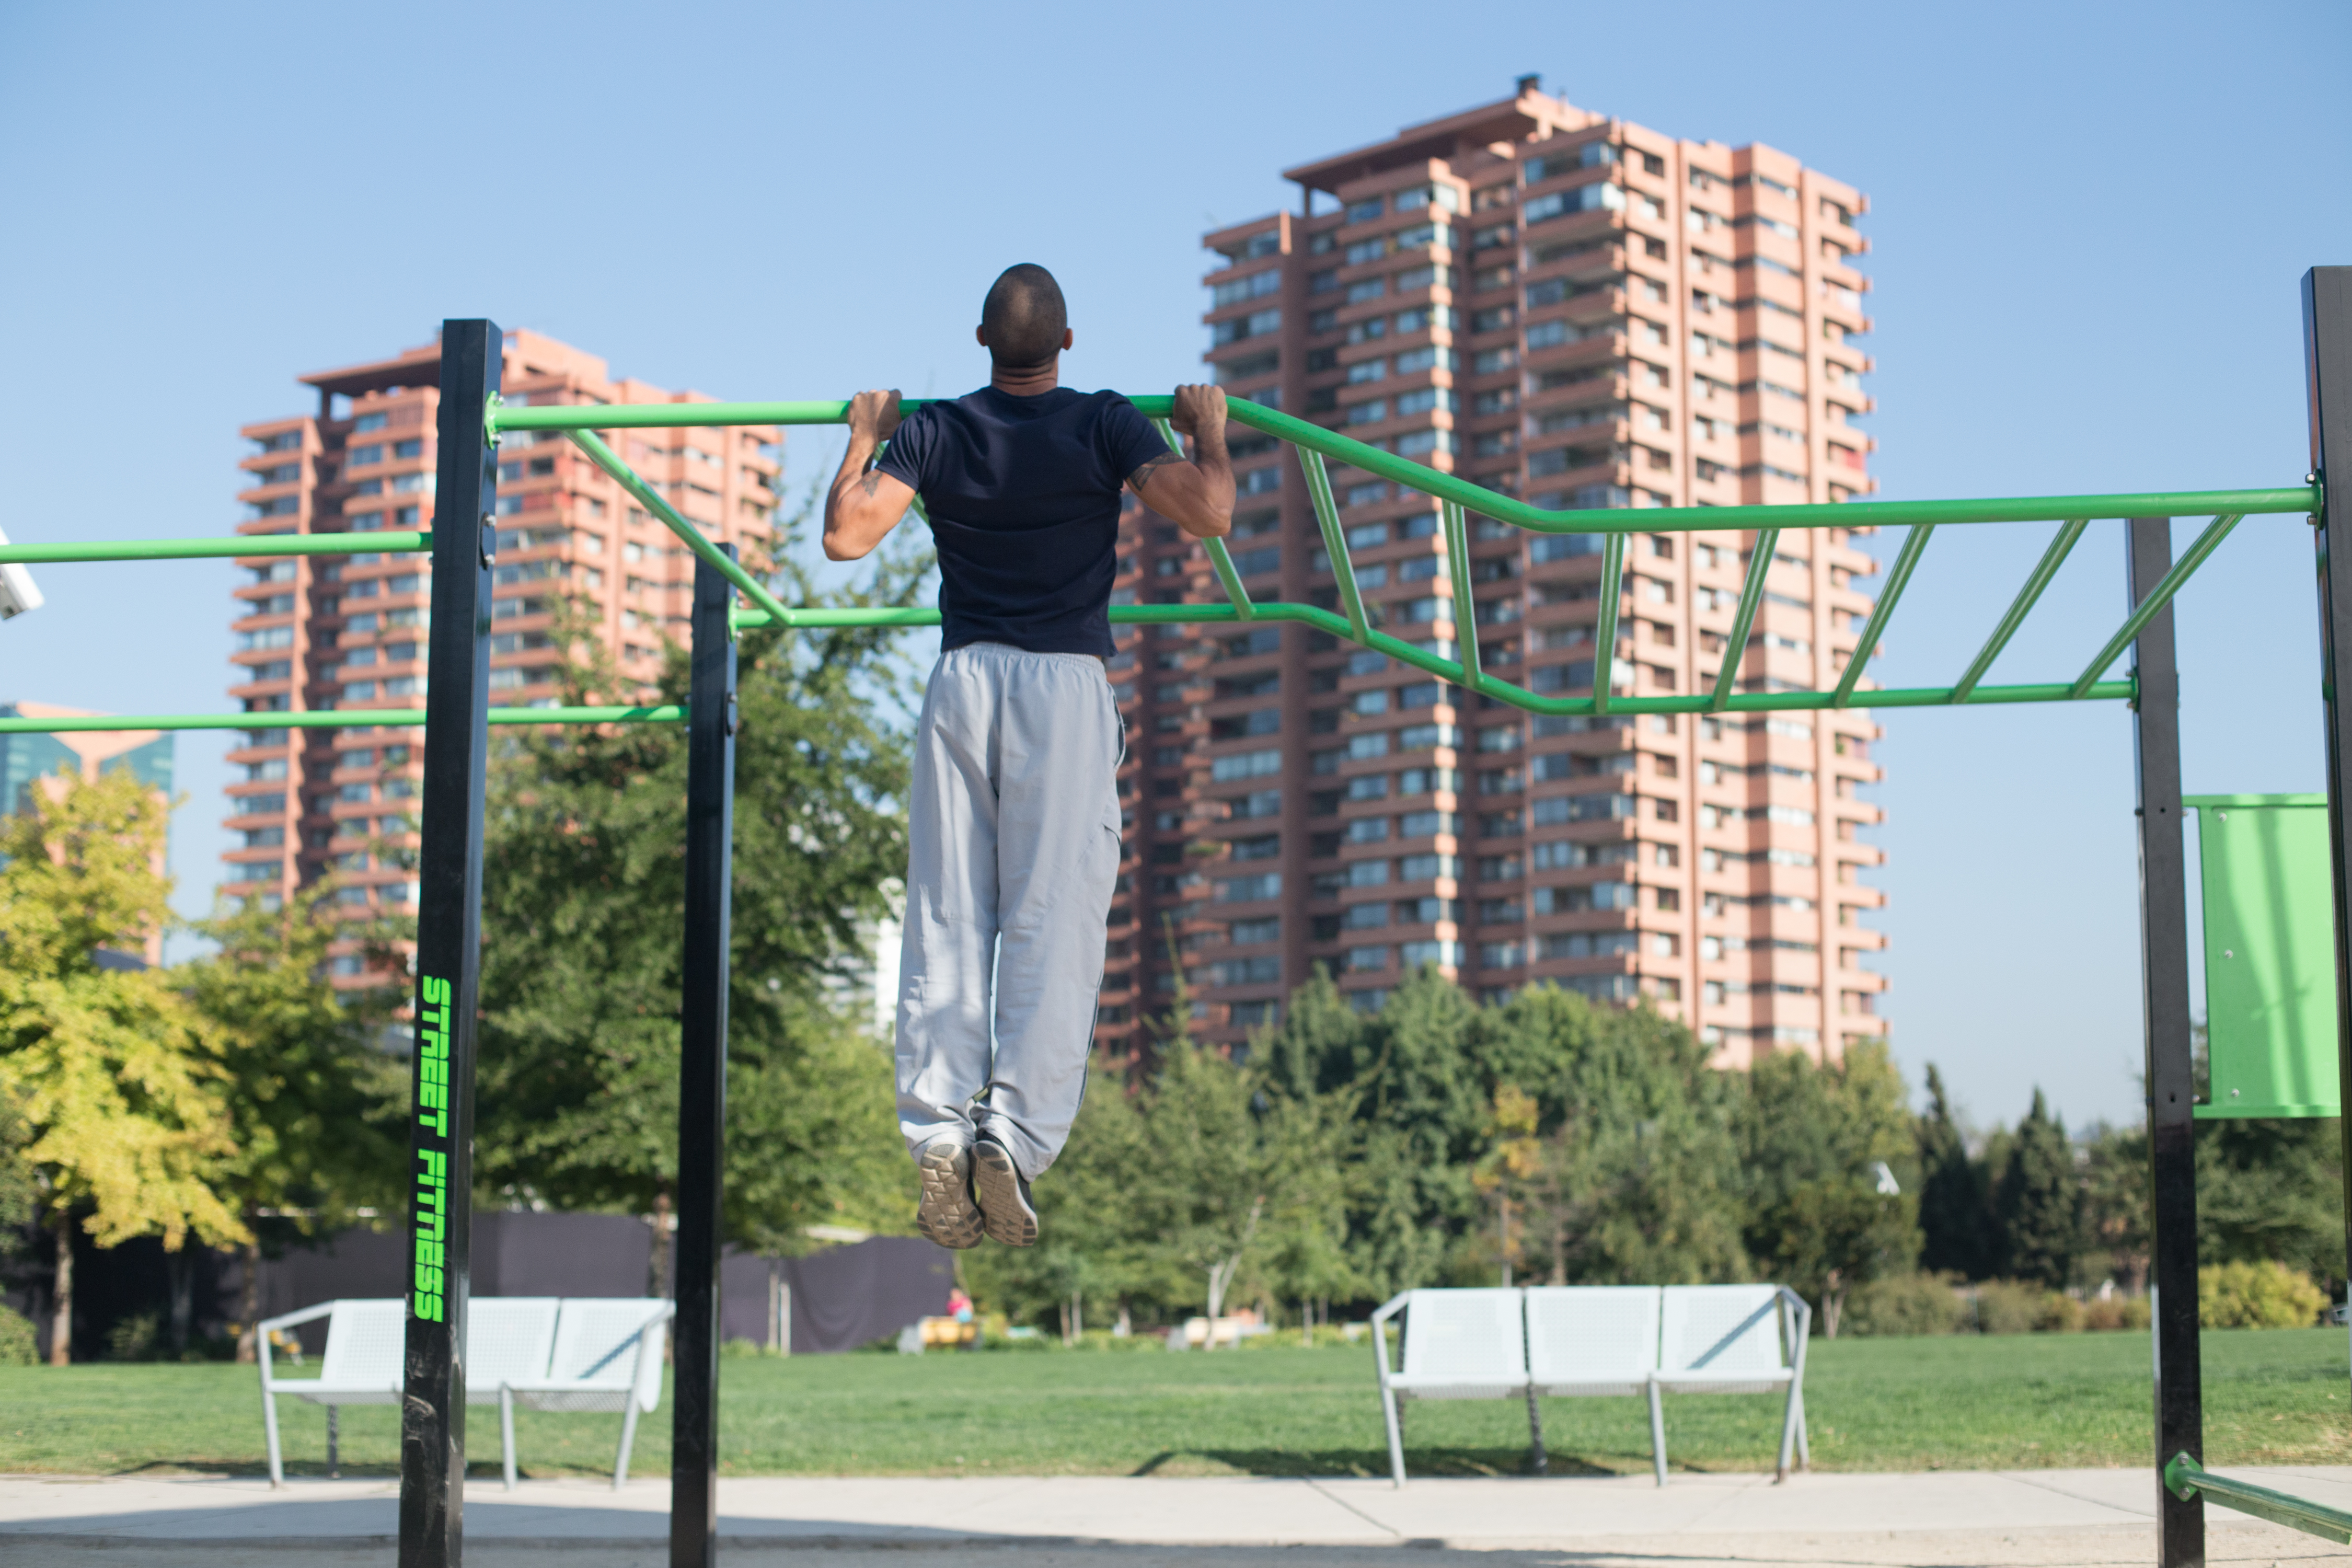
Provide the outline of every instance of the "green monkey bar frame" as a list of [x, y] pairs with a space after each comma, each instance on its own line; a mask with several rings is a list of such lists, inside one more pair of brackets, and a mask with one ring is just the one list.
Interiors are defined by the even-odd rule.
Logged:
[[[1299, 623], [1346, 639], [1505, 704], [1539, 714], [1694, 713], [1938, 706], [2131, 699], [2131, 678], [2102, 679], [2147, 622], [2164, 608], [2245, 515], [2316, 513], [2322, 500], [2317, 483], [2267, 489], [1793, 506], [1547, 510], [1239, 398], [1229, 403], [1232, 422], [1276, 437], [1293, 447], [1328, 557], [1340, 608], [1251, 599], [1222, 539], [1203, 542], [1227, 603], [1112, 606], [1113, 624]], [[1469, 560], [1469, 516], [1536, 533], [1597, 537], [1602, 573], [1592, 695], [1545, 697], [1480, 668]], [[1757, 539], [1712, 689], [1672, 696], [1618, 696], [1612, 686], [1616, 612], [1632, 533], [1757, 531]], [[1908, 527], [1852, 660], [1830, 690], [1740, 691], [1737, 680], [1780, 533], [1790, 529]], [[1973, 659], [1949, 687], [1865, 689], [1861, 679], [1937, 526], [2017, 521], [2058, 522], [2049, 546]], [[559, 431], [752, 603], [733, 616], [736, 626], [926, 626], [939, 624], [937, 609], [793, 608], [719, 550], [632, 470], [596, 432], [633, 428], [843, 423], [845, 401], [510, 407], [491, 397], [485, 424], [492, 445], [504, 432]], [[2020, 628], [2094, 518], [2210, 515], [2213, 519], [2197, 541], [2071, 679], [1988, 687], [1980, 681]], [[1391, 479], [1438, 502], [1445, 542], [1459, 658], [1447, 658], [1381, 630], [1360, 589], [1327, 469], [1335, 461]], [[433, 534], [411, 531], [0, 546], [0, 562], [26, 563], [431, 552]], [[262, 729], [425, 721], [423, 709], [67, 720], [0, 718], [0, 732], [160, 729]], [[680, 707], [493, 708], [491, 724], [682, 721]], [[1172, 398], [1137, 397], [1135, 405], [1163, 426]]]
[[[2271, 489], [1774, 507], [1543, 510], [1243, 399], [1230, 404], [1232, 422], [1291, 446], [1328, 554], [1338, 607], [1253, 601], [1222, 540], [1203, 542], [1227, 602], [1111, 607], [1114, 624], [1296, 622], [1353, 642], [1505, 705], [1543, 714], [1705, 713], [2126, 700], [2135, 710], [2155, 1277], [2160, 1285], [2155, 1405], [2161, 1563], [2203, 1562], [2202, 1491], [2323, 1534], [2352, 1526], [2344, 1517], [2203, 1471], [2196, 1310], [2188, 954], [2172, 599], [2243, 517], [2306, 513], [2317, 526], [2340, 1019], [2352, 1021], [2352, 863], [2341, 808], [2352, 787], [2352, 738], [2341, 732], [2336, 693], [2352, 687], [2352, 594], [2333, 595], [2327, 566], [2330, 523], [2352, 524], [2324, 488], [2324, 448], [2352, 453], [2352, 268], [2315, 268], [2303, 282], [2315, 472], [2303, 485]], [[478, 997], [483, 788], [488, 725], [684, 721], [689, 726], [677, 1363], [670, 1562], [678, 1568], [715, 1560], [718, 1156], [723, 1121], [736, 631], [748, 626], [934, 626], [936, 610], [789, 606], [667, 504], [596, 433], [628, 428], [841, 423], [845, 402], [508, 407], [499, 400], [500, 333], [488, 320], [450, 320], [443, 331], [436, 531], [0, 546], [0, 563], [427, 552], [434, 558], [431, 682], [423, 709], [0, 721], [0, 732], [425, 725], [415, 1074], [413, 1283], [405, 1348], [400, 1554], [404, 1568], [445, 1568], [461, 1557], [474, 1015]], [[687, 705], [518, 709], [488, 705], [488, 615], [497, 544], [495, 449], [503, 433], [562, 433], [696, 554], [692, 692]], [[1601, 578], [1591, 695], [1544, 697], [1481, 668], [1470, 563], [1471, 513], [1509, 529], [1585, 537]], [[1907, 527], [1853, 657], [1828, 690], [1741, 691], [1738, 681], [1780, 533], [1790, 529]], [[1619, 696], [1612, 675], [1629, 538], [1635, 533], [1754, 531], [1745, 580], [1710, 689], [1669, 696]], [[1965, 523], [2054, 522], [2048, 547], [1969, 663], [1949, 687], [1867, 690], [1861, 679], [1937, 528]], [[1443, 529], [1458, 659], [1384, 633], [1359, 585], [1328, 472], [1338, 462], [1399, 483], [1435, 502]], [[1982, 683], [2095, 518], [2127, 519], [2128, 614], [2071, 679], [2000, 687]], [[2180, 558], [2171, 556], [2171, 518], [2212, 519]], [[1135, 404], [1164, 426], [1171, 399], [1146, 396]], [[2340, 1051], [2352, 1079], [2352, 1034]], [[2132, 669], [2105, 678], [2127, 651]]]

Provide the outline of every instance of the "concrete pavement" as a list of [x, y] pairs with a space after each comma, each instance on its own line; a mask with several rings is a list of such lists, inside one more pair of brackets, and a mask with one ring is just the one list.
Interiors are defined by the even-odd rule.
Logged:
[[[1402, 1490], [1368, 1479], [1050, 1478], [758, 1478], [721, 1480], [719, 1500], [725, 1562], [803, 1568], [953, 1557], [1045, 1568], [1226, 1568], [1278, 1555], [1286, 1568], [1345, 1568], [1395, 1562], [1402, 1547], [1414, 1566], [1475, 1560], [1485, 1568], [1542, 1564], [1719, 1563], [1941, 1565], [2151, 1563], [2153, 1480], [2142, 1470], [1809, 1474], [1775, 1487], [1768, 1476], [1679, 1474], [1662, 1490], [1645, 1478], [1417, 1480]], [[390, 1480], [296, 1480], [278, 1493], [250, 1479], [0, 1477], [0, 1563], [64, 1561], [118, 1568], [230, 1568], [234, 1564], [390, 1564], [396, 1522], [396, 1489]], [[563, 1557], [563, 1568], [660, 1568], [668, 1486], [656, 1479], [615, 1492], [592, 1480], [533, 1481], [509, 1494], [494, 1481], [469, 1483], [466, 1504], [468, 1562], [488, 1565]], [[2215, 1508], [2208, 1510], [2211, 1563], [2352, 1563], [2352, 1551]], [[2232, 1470], [2278, 1489], [2352, 1509], [2352, 1466]]]

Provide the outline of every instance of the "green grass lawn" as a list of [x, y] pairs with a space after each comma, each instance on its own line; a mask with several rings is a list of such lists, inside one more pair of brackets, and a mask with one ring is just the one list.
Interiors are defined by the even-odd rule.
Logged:
[[[1387, 1461], [1369, 1347], [1187, 1354], [1055, 1352], [730, 1359], [724, 1363], [721, 1420], [725, 1470], [733, 1474], [1384, 1474]], [[2147, 1464], [2150, 1429], [2148, 1343], [2143, 1334], [1817, 1341], [1809, 1351], [1808, 1397], [1814, 1465], [1830, 1469], [1985, 1468]], [[0, 1471], [92, 1474], [168, 1470], [258, 1473], [265, 1453], [257, 1376], [250, 1367], [101, 1364], [67, 1369], [0, 1369]], [[2209, 1463], [2352, 1463], [2346, 1342], [2341, 1330], [2207, 1332], [2203, 1339]], [[1524, 1406], [1514, 1401], [1412, 1405], [1407, 1419], [1408, 1460], [1416, 1475], [1516, 1474], [1527, 1459]], [[1771, 1397], [1668, 1397], [1668, 1451], [1677, 1468], [1751, 1471], [1769, 1467], [1777, 1443], [1780, 1402]], [[1648, 1466], [1646, 1405], [1638, 1398], [1545, 1401], [1542, 1413], [1554, 1474], [1641, 1471]], [[525, 1472], [533, 1476], [608, 1472], [620, 1417], [524, 1414], [517, 1419]], [[392, 1474], [398, 1462], [394, 1409], [346, 1409], [341, 1436], [344, 1474]], [[289, 1472], [323, 1473], [324, 1411], [289, 1399], [280, 1405]], [[667, 1399], [641, 1427], [633, 1470], [647, 1477], [667, 1472], [671, 1407]], [[478, 1472], [497, 1471], [496, 1406], [475, 1406], [468, 1423]]]

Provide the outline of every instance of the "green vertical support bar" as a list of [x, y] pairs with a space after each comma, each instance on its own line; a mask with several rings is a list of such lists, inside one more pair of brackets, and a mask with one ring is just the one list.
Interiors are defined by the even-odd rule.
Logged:
[[1369, 628], [1344, 531], [1339, 520], [1323, 456], [1304, 447], [1293, 447], [1299, 461], [1343, 606], [1355, 640], [1360, 644], [1367, 640]]
[[[1215, 572], [1240, 619], [1245, 621], [1254, 618], [1255, 608], [1243, 586], [1223, 538], [1211, 538], [1202, 542]], [[1166, 440], [1171, 450], [1181, 454], [1183, 448], [1170, 422], [1165, 419], [1154, 419], [1153, 423]]]
[[1849, 705], [1855, 688], [1874, 653], [1934, 530], [1934, 524], [1913, 524], [1890, 569], [1886, 582], [1867, 621], [1858, 647], [1834, 689], [1834, 706], [1843, 709]]
[[1612, 533], [1605, 536], [1599, 620], [1596, 628], [1596, 654], [1594, 667], [1594, 713], [1607, 712], [1613, 668], [1614, 647], [1620, 614], [1626, 542], [1624, 533]]
[[2102, 648], [2070, 688], [2070, 696], [2078, 699], [2087, 695], [2098, 678], [2137, 637], [2143, 627], [2160, 612], [2241, 520], [2242, 514], [2226, 514], [2216, 517]]
[[2063, 521], [2037, 566], [1982, 648], [1955, 685], [1952, 700], [1955, 704], [1965, 702], [2025, 620], [2087, 527], [2089, 518], [2078, 518]]
[[1478, 691], [1481, 684], [1480, 654], [1471, 581], [1466, 525], [1464, 509], [1456, 502], [1441, 502], [1441, 517], [1446, 541], [1453, 591], [1454, 616], [1465, 689]]
[[1744, 662], [1746, 642], [1760, 602], [1777, 546], [1779, 528], [1769, 528], [1758, 530], [1752, 548], [1751, 563], [1723, 653], [1716, 685], [1708, 705], [1711, 711], [1721, 711], [1727, 707], [1737, 684], [1738, 671]]

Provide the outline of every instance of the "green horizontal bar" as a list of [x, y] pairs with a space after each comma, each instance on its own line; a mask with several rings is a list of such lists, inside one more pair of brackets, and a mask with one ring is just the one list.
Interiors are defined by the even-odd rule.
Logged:
[[[1230, 420], [1497, 520], [1539, 532], [1645, 532], [2055, 521], [2155, 515], [2316, 513], [2321, 500], [2317, 484], [2269, 489], [1914, 501], [1862, 501], [1809, 505], [1642, 509], [1629, 518], [1627, 509], [1544, 510], [1244, 399], [1228, 399]], [[491, 431], [530, 429], [570, 430], [649, 427], [838, 424], [845, 419], [846, 401], [567, 405], [527, 408], [492, 407]], [[1171, 412], [1172, 396], [1147, 395], [1129, 399], [1148, 417], [1165, 418]], [[902, 399], [909, 411], [935, 399]]]
[[2236, 514], [2223, 514], [2215, 519], [2129, 616], [2074, 683], [2078, 695], [2084, 690], [2119, 657], [2147, 623], [2162, 610], [2241, 520]]
[[2326, 794], [2290, 794], [2273, 795], [2189, 795], [2181, 797], [2183, 805], [2190, 807], [2241, 808], [2273, 807], [2324, 807], [2329, 803]]
[[706, 561], [771, 615], [790, 626], [796, 616], [765, 587], [679, 514], [590, 429], [572, 429], [568, 437], [602, 469], [656, 517], [698, 556]]
[[2209, 1471], [2185, 1451], [2176, 1454], [2161, 1471], [2164, 1484], [2185, 1501], [2202, 1494], [2210, 1500], [2239, 1511], [2341, 1543], [2352, 1544], [2352, 1513]]
[[0, 544], [0, 563], [31, 564], [243, 557], [333, 555], [382, 552], [397, 553], [430, 551], [433, 538], [431, 532], [402, 531], [81, 542], [73, 544], [21, 542]]
[[[291, 712], [196, 715], [105, 715], [51, 718], [0, 717], [0, 733], [122, 732], [147, 731], [256, 731], [276, 729], [361, 728], [373, 725], [415, 726], [425, 723], [425, 710], [329, 710]], [[526, 708], [491, 707], [488, 721], [494, 725], [541, 725], [583, 723], [678, 722], [688, 717], [684, 705]]]

